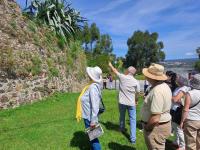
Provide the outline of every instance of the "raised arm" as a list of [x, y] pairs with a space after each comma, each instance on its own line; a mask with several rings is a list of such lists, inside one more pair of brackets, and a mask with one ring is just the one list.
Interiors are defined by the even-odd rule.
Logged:
[[119, 73], [117, 69], [115, 68], [114, 67], [111, 63], [112, 62], [109, 62], [109, 66], [114, 73], [117, 74]]
[[175, 102], [181, 102], [181, 98], [184, 96], [184, 92], [182, 91], [180, 91], [177, 95], [172, 97], [173, 102], [177, 103]]

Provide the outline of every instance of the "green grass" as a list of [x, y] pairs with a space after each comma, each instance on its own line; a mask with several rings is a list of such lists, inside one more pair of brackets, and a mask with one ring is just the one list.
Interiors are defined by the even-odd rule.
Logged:
[[142, 74], [136, 74], [135, 77], [137, 80], [145, 80], [145, 76]]
[[[6, 110], [0, 111], [0, 149], [3, 150], [52, 150], [89, 150], [89, 145], [87, 137], [84, 132], [84, 126], [83, 121], [77, 123], [75, 119], [75, 111], [76, 101], [79, 94], [73, 93], [57, 93], [43, 101], [35, 103], [31, 105], [27, 105], [14, 109], [10, 110]], [[102, 150], [130, 150], [130, 149], [134, 150], [134, 146], [138, 150], [143, 150], [147, 149], [145, 145], [142, 132], [137, 129], [137, 141], [135, 146], [131, 145], [128, 140], [129, 132], [129, 128], [128, 115], [126, 118], [126, 126], [128, 130], [126, 135], [121, 134], [118, 130], [118, 118], [119, 114], [118, 111], [117, 92], [113, 90], [109, 91], [107, 90], [103, 92], [103, 99], [106, 107], [106, 111], [100, 117], [100, 121], [103, 127], [105, 132], [103, 136], [99, 138], [100, 142], [102, 146]], [[139, 110], [141, 106], [142, 101], [141, 100], [137, 108], [137, 118], [139, 121]]]

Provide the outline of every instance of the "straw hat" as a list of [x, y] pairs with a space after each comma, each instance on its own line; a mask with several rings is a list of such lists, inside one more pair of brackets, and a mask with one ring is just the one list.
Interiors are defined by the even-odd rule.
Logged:
[[95, 67], [88, 67], [87, 66], [86, 71], [89, 76], [94, 82], [99, 83], [102, 81], [102, 70], [97, 66]]
[[190, 85], [192, 88], [200, 90], [200, 74], [195, 74], [190, 81]]
[[162, 81], [167, 80], [167, 77], [164, 73], [164, 68], [163, 66], [158, 64], [153, 63], [148, 67], [150, 68], [145, 68], [142, 70], [143, 74], [147, 77], [155, 80], [159, 80]]

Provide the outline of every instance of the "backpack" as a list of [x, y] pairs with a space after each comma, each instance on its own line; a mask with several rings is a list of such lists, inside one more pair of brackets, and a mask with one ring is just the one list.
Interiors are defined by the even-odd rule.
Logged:
[[[172, 117], [172, 121], [180, 125], [181, 120], [182, 116], [183, 106], [182, 105], [180, 106], [175, 110], [170, 110], [170, 113]], [[190, 109], [196, 106], [200, 103], [200, 99], [196, 104], [188, 108]]]

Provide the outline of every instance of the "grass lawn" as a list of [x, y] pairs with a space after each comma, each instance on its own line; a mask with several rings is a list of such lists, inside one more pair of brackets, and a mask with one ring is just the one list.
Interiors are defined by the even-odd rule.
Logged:
[[[89, 145], [87, 137], [84, 132], [84, 126], [83, 121], [77, 123], [75, 119], [75, 111], [76, 101], [79, 94], [73, 93], [57, 93], [50, 97], [45, 101], [38, 102], [31, 105], [26, 105], [15, 109], [7, 110], [0, 111], [0, 150], [44, 150], [48, 149], [57, 150], [89, 150]], [[137, 127], [137, 141], [135, 146], [130, 144], [128, 139], [129, 135], [129, 128], [128, 115], [126, 118], [126, 126], [128, 130], [127, 134], [124, 135], [118, 132], [118, 118], [119, 114], [118, 111], [117, 92], [113, 90], [109, 91], [107, 90], [103, 92], [103, 99], [106, 106], [106, 111], [101, 115], [100, 120], [103, 126], [105, 134], [99, 138], [102, 146], [102, 150], [132, 150], [136, 149], [139, 150], [143, 150], [147, 149], [145, 145], [142, 132], [141, 133]], [[141, 105], [142, 99], [137, 107], [137, 118], [139, 121], [139, 112]]]
[[137, 80], [145, 80], [145, 76], [142, 74], [136, 74], [135, 77]]

